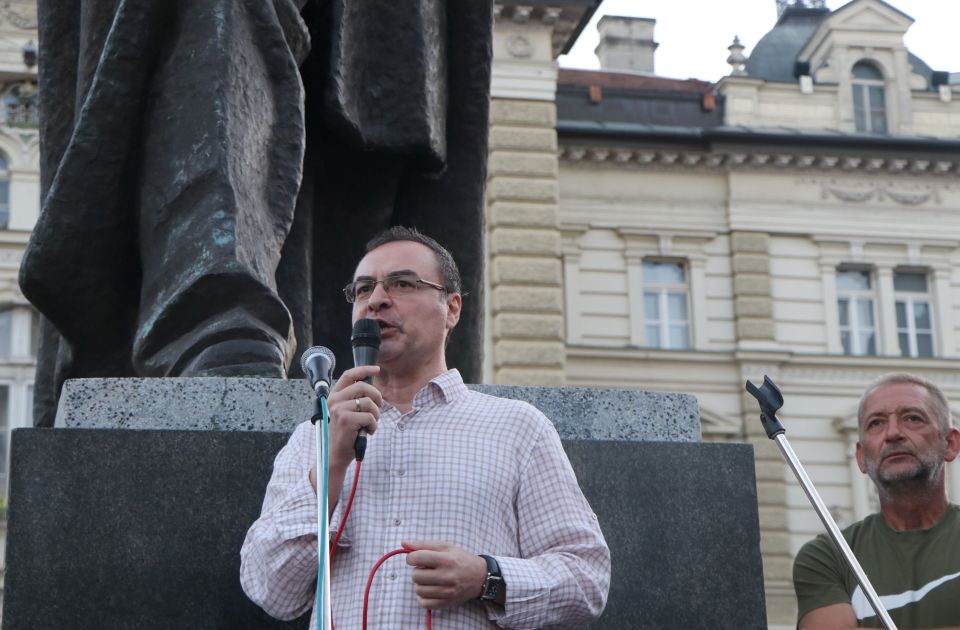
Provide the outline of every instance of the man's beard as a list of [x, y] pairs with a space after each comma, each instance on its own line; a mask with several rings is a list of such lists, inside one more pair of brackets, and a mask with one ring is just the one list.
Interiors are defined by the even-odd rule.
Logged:
[[[880, 457], [875, 461], [866, 461], [867, 474], [879, 488], [886, 490], [893, 490], [900, 486], [916, 487], [929, 485], [940, 477], [944, 466], [945, 449], [940, 448], [918, 452], [912, 451], [908, 453], [916, 459], [913, 466], [894, 471], [879, 468], [878, 462], [882, 462], [886, 454], [881, 452]], [[890, 450], [903, 450], [902, 447]]]

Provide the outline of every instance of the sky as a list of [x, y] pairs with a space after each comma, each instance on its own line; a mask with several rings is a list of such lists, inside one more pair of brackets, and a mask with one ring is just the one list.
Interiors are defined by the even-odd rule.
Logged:
[[[726, 61], [734, 35], [738, 35], [748, 57], [759, 39], [773, 27], [777, 19], [776, 0], [604, 0], [569, 55], [560, 56], [560, 66], [599, 69], [599, 63], [593, 51], [598, 41], [596, 22], [604, 14], [656, 18], [654, 38], [659, 44], [655, 54], [655, 72], [659, 75], [683, 79], [692, 78], [715, 81], [729, 73], [731, 68]], [[914, 18], [915, 22], [906, 33], [905, 43], [909, 50], [921, 58], [934, 70], [960, 72], [960, 44], [957, 40], [960, 26], [960, 0], [889, 0], [889, 4]], [[827, 7], [834, 10], [846, 4], [848, 0], [826, 0]]]

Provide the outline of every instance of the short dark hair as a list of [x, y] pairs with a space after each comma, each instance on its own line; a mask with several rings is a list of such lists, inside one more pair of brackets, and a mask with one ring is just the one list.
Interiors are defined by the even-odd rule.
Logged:
[[403, 226], [393, 226], [380, 232], [367, 242], [365, 251], [368, 253], [377, 248], [390, 242], [403, 241], [409, 241], [419, 243], [429, 248], [434, 253], [445, 290], [450, 293], [462, 293], [462, 282], [459, 270], [450, 252], [434, 239], [422, 233], [415, 228]]

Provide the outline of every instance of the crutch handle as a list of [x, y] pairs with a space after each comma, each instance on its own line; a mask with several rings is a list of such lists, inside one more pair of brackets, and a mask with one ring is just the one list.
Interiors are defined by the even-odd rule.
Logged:
[[764, 375], [762, 387], [758, 387], [749, 380], [746, 381], [746, 391], [756, 398], [759, 404], [761, 412], [761, 422], [769, 438], [773, 440], [776, 435], [785, 433], [785, 429], [775, 413], [783, 406], [784, 400], [779, 388], [768, 376]]

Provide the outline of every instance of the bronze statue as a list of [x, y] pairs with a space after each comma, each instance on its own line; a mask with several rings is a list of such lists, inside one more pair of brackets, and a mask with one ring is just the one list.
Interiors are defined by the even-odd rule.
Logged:
[[452, 250], [470, 295], [447, 358], [469, 382], [478, 380], [481, 357], [483, 198], [488, 123], [492, 0], [38, 0], [42, 210], [20, 269], [23, 292], [46, 317], [36, 379], [35, 423], [50, 426], [60, 386], [66, 378], [120, 376], [297, 376], [297, 352], [317, 342], [330, 347], [349, 366], [349, 309], [340, 292], [368, 237], [389, 224], [412, 224]]

